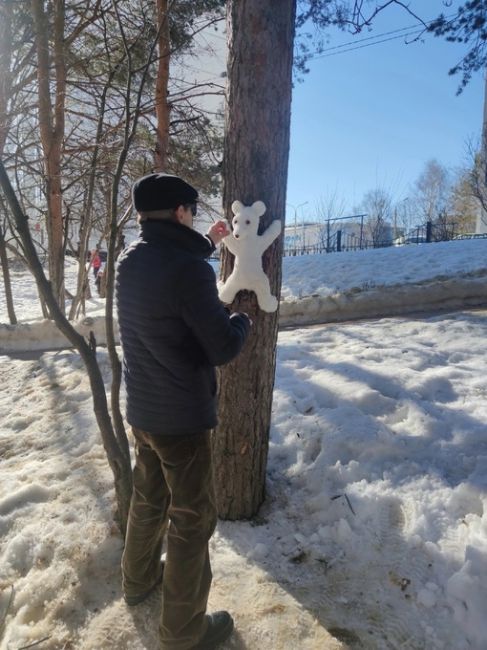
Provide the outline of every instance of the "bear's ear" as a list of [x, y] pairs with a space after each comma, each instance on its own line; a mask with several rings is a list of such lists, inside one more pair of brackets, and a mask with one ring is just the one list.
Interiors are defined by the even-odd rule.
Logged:
[[242, 203], [240, 201], [236, 200], [232, 203], [231, 207], [233, 214], [236, 215], [241, 212], [242, 208], [244, 207]]
[[252, 206], [252, 208], [255, 213], [258, 217], [262, 216], [265, 213], [266, 209], [266, 205], [261, 201], [255, 201]]

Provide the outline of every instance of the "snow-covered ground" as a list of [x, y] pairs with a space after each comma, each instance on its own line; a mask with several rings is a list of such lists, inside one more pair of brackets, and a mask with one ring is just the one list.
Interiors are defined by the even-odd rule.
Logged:
[[[214, 576], [210, 607], [231, 609], [238, 629], [226, 649], [321, 650], [343, 647], [368, 650], [486, 650], [487, 639], [487, 310], [479, 308], [426, 317], [399, 317], [281, 331], [279, 336], [266, 502], [254, 522], [220, 522], [211, 544]], [[0, 356], [1, 391], [0, 396], [0, 636], [1, 650], [17, 650], [35, 642], [43, 650], [149, 650], [157, 647], [157, 594], [137, 608], [127, 609], [121, 596], [119, 563], [122, 541], [113, 520], [113, 484], [93, 416], [88, 383], [79, 357], [69, 350]], [[487, 240], [285, 259], [283, 296], [287, 299], [369, 285], [388, 286], [487, 271]], [[35, 293], [16, 284], [16, 294], [27, 314], [35, 315]], [[108, 382], [108, 360], [102, 348], [98, 354]]]
[[487, 239], [463, 240], [350, 252], [335, 254], [284, 258], [282, 296], [286, 300], [302, 298], [308, 296], [328, 296], [353, 291], [397, 285], [416, 284], [433, 280], [444, 280], [453, 276], [472, 274], [487, 270]]

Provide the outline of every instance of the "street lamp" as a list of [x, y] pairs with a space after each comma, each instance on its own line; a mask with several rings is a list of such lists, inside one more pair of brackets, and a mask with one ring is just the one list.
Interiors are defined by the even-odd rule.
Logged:
[[[296, 245], [297, 235], [297, 212], [299, 208], [304, 206], [308, 204], [309, 202], [310, 201], [306, 201], [296, 206], [290, 203], [286, 203], [286, 205], [290, 206], [294, 211], [294, 239]], [[304, 234], [303, 232], [303, 236], [304, 238]]]

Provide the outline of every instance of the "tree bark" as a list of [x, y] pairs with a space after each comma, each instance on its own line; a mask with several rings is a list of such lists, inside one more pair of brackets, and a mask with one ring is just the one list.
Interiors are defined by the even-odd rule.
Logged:
[[169, 77], [170, 55], [170, 39], [168, 5], [168, 0], [156, 0], [157, 19], [158, 31], [158, 68], [156, 81], [155, 98], [156, 121], [157, 125], [155, 156], [155, 171], [166, 171], [167, 165], [169, 138], [170, 106], [167, 100], [168, 94]]
[[[268, 209], [261, 219], [261, 232], [275, 219], [281, 219], [284, 225], [289, 145], [295, 8], [295, 0], [232, 0], [228, 3], [227, 32], [229, 41], [228, 76], [224, 161], [224, 208], [228, 221], [232, 219], [231, 204], [236, 198], [246, 204], [262, 199]], [[274, 381], [278, 324], [278, 312], [270, 314], [259, 310], [254, 293], [240, 292], [232, 305], [232, 309], [248, 312], [254, 323], [249, 339], [241, 355], [219, 372], [219, 425], [213, 438], [219, 517], [230, 519], [247, 518], [255, 515], [265, 496], [265, 479]], [[279, 297], [281, 284], [282, 236], [263, 254], [263, 267], [269, 278], [272, 292]], [[233, 256], [223, 249], [221, 279], [227, 278], [233, 267]]]

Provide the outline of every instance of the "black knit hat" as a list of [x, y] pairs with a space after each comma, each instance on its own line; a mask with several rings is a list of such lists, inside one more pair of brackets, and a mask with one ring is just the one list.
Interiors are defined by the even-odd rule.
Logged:
[[179, 177], [162, 173], [152, 173], [137, 180], [134, 184], [132, 190], [132, 196], [134, 208], [138, 212], [147, 212], [175, 208], [179, 206], [194, 203], [198, 200], [198, 191]]

